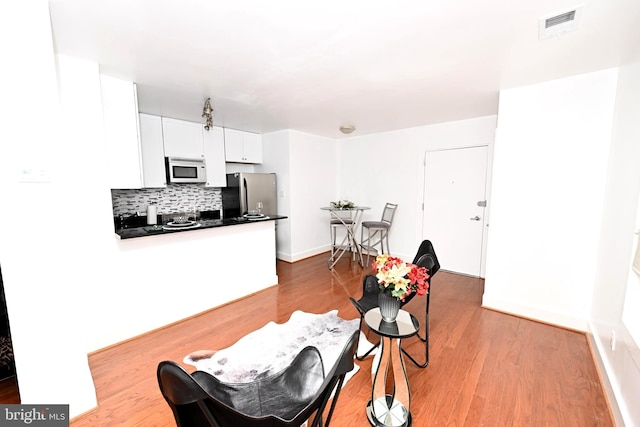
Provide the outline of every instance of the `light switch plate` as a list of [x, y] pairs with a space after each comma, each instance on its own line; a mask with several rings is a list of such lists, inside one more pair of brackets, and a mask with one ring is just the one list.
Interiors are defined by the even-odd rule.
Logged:
[[51, 179], [48, 170], [44, 168], [21, 168], [19, 175], [18, 181], [21, 183], [50, 183]]

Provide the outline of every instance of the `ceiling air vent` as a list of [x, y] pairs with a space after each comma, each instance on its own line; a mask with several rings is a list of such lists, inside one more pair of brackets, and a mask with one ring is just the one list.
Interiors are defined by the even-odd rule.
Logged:
[[560, 35], [560, 34], [577, 29], [579, 21], [580, 21], [582, 12], [582, 5], [581, 5], [570, 10], [539, 18], [539, 39], [541, 40]]

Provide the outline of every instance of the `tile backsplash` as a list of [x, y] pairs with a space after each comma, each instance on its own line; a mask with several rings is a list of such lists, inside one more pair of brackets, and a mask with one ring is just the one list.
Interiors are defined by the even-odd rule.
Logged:
[[198, 211], [209, 210], [218, 210], [222, 208], [222, 193], [220, 188], [207, 188], [202, 185], [192, 184], [169, 184], [165, 189], [145, 189], [111, 190], [114, 216], [122, 215], [126, 216], [135, 214], [146, 215], [147, 205], [156, 204], [158, 214], [167, 214], [189, 212], [193, 212], [194, 208]]

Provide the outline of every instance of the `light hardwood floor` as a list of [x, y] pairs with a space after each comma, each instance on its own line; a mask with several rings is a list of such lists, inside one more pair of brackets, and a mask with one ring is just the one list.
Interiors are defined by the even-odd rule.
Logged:
[[[593, 360], [584, 334], [480, 308], [484, 281], [441, 271], [432, 279], [430, 329], [430, 365], [422, 370], [407, 361], [406, 367], [410, 383], [414, 426], [464, 425], [473, 426], [609, 426], [613, 424]], [[296, 309], [320, 314], [336, 308], [342, 318], [351, 319], [359, 317], [347, 296], [360, 297], [363, 276], [370, 272], [345, 259], [341, 260], [333, 271], [327, 268], [327, 255], [323, 254], [291, 264], [278, 261], [279, 285], [243, 299], [90, 355], [89, 359], [99, 402], [98, 408], [72, 420], [71, 427], [100, 426], [175, 426], [171, 411], [160, 394], [156, 378], [156, 364], [165, 359], [181, 362], [186, 354], [198, 349], [221, 349], [270, 321], [285, 322]], [[340, 397], [331, 425], [335, 427], [361, 427], [369, 425], [365, 413], [371, 390], [371, 356], [359, 364], [361, 369], [347, 384]], [[404, 307], [422, 319], [425, 298], [416, 298]], [[412, 352], [419, 354], [421, 345], [414, 337], [403, 344]], [[368, 333], [369, 340], [376, 340], [375, 335]], [[250, 271], [246, 271], [246, 280], [250, 280]], [[194, 367], [184, 365], [190, 372]]]

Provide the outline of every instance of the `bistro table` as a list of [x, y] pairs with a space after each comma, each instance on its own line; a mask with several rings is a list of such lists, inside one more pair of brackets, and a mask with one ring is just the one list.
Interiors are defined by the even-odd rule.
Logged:
[[[379, 308], [373, 308], [365, 313], [364, 319], [367, 325], [372, 331], [381, 336], [380, 348], [382, 353], [374, 361], [372, 377], [372, 396], [366, 408], [367, 416], [372, 426], [379, 427], [400, 427], [411, 426], [412, 420], [410, 409], [410, 391], [409, 384], [403, 361], [400, 343], [401, 339], [411, 337], [419, 331], [419, 321], [415, 316], [404, 310], [400, 310], [396, 321], [388, 322], [383, 320]], [[393, 386], [388, 394], [386, 384], [390, 366], [393, 374]]]
[[[331, 207], [321, 207], [322, 210], [329, 211], [331, 216], [330, 224], [331, 240], [331, 255], [328, 261], [329, 268], [331, 270], [348, 249], [351, 252], [354, 259], [357, 257], [359, 264], [363, 267], [363, 259], [360, 247], [356, 240], [356, 230], [360, 222], [364, 210], [370, 209], [369, 207], [357, 206], [348, 208]], [[335, 227], [344, 228], [346, 233], [340, 244], [335, 244]]]

